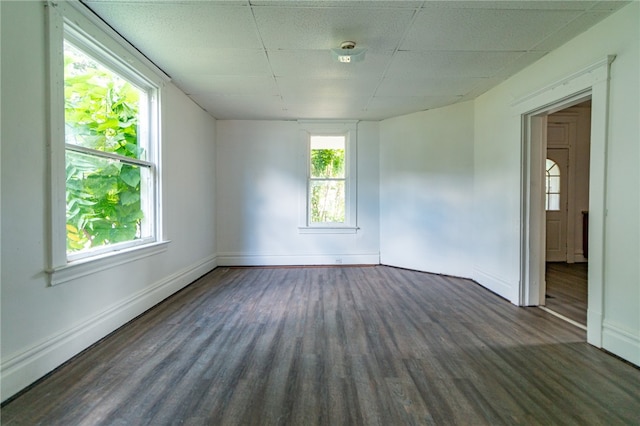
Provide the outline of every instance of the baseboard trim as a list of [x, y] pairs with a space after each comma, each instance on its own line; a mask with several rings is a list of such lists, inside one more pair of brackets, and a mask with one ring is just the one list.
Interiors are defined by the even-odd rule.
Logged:
[[637, 335], [617, 324], [606, 320], [603, 324], [602, 341], [602, 348], [640, 367], [640, 336]]
[[33, 346], [2, 361], [0, 365], [1, 379], [0, 400], [4, 401], [53, 370], [99, 340], [208, 272], [217, 266], [217, 256], [212, 255], [182, 269], [98, 313], [86, 319], [78, 324], [44, 340]]
[[592, 308], [588, 308], [587, 313], [587, 342], [592, 345], [601, 348], [602, 346], [602, 334], [603, 326], [602, 328], [603, 320], [602, 313]]
[[518, 303], [517, 296], [513, 298], [514, 289], [512, 285], [507, 281], [493, 274], [475, 267], [473, 270], [473, 279], [482, 286], [517, 305]]
[[346, 265], [371, 264], [375, 265], [380, 264], [380, 257], [379, 253], [341, 254], [301, 255], [274, 255], [231, 253], [219, 253], [217, 257], [217, 262], [218, 266], [285, 266], [326, 265], [337, 265], [344, 264]]

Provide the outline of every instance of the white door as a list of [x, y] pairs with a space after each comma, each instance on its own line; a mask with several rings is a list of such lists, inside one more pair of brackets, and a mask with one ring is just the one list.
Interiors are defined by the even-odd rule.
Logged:
[[545, 167], [546, 172], [545, 183], [546, 191], [545, 195], [546, 217], [546, 261], [557, 262], [567, 262], [567, 229], [568, 207], [568, 197], [567, 190], [568, 186], [569, 150], [565, 148], [549, 148], [547, 151], [547, 159]]

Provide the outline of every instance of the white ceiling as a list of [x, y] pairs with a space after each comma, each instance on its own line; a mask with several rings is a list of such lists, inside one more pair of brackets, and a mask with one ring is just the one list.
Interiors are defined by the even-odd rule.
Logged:
[[[327, 119], [337, 118], [377, 120], [473, 99], [590, 27], [628, 2], [616, 1], [288, 1], [262, 0], [214, 1], [84, 0], [87, 5], [171, 77], [173, 82], [214, 117], [221, 119]], [[329, 50], [350, 39], [368, 50], [362, 63], [341, 64], [333, 61]]]

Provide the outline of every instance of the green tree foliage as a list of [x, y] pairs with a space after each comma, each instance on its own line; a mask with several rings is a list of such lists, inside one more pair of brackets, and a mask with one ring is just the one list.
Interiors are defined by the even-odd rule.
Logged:
[[[74, 151], [68, 148], [66, 155], [67, 252], [71, 252], [134, 239], [140, 236], [140, 224], [144, 216], [141, 206], [141, 171], [139, 167], [125, 164], [119, 161]], [[65, 143], [133, 158], [139, 158], [142, 152], [138, 144], [138, 115], [140, 91], [130, 84], [71, 46], [65, 44]]]
[[330, 180], [332, 179], [344, 179], [345, 153], [344, 149], [311, 149], [311, 172], [312, 178], [325, 178], [328, 180], [316, 179], [312, 182], [311, 193], [311, 223], [342, 223], [345, 219], [345, 201], [344, 180]]
[[325, 178], [340, 178], [344, 176], [344, 150], [340, 149], [313, 149], [311, 152], [312, 177]]

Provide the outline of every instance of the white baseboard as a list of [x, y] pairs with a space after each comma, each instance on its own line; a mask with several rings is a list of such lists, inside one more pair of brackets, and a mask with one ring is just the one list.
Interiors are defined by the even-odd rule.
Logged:
[[219, 266], [294, 266], [317, 265], [353, 265], [364, 264], [369, 265], [373, 264], [376, 265], [380, 264], [380, 253], [342, 254], [301, 255], [274, 255], [254, 254], [232, 253], [218, 253], [217, 262]]
[[11, 356], [0, 363], [1, 379], [1, 401], [5, 400], [31, 384], [82, 351], [129, 321], [189, 284], [201, 276], [214, 269], [217, 265], [217, 260], [215, 256], [209, 256], [170, 275], [121, 301], [86, 319], [79, 324], [50, 337], [27, 349]]
[[602, 326], [603, 320], [601, 312], [593, 308], [588, 308], [587, 313], [587, 342], [592, 345], [601, 348], [602, 346]]
[[588, 259], [584, 257], [582, 249], [574, 253], [573, 263], [584, 263], [588, 262]]
[[602, 348], [640, 367], [640, 336], [626, 329], [619, 325], [605, 320], [603, 324], [602, 341]]
[[475, 267], [473, 271], [473, 279], [478, 283], [484, 287], [500, 296], [505, 298], [515, 304], [518, 304], [518, 296], [519, 288], [514, 289], [512, 284], [504, 279], [493, 274]]

